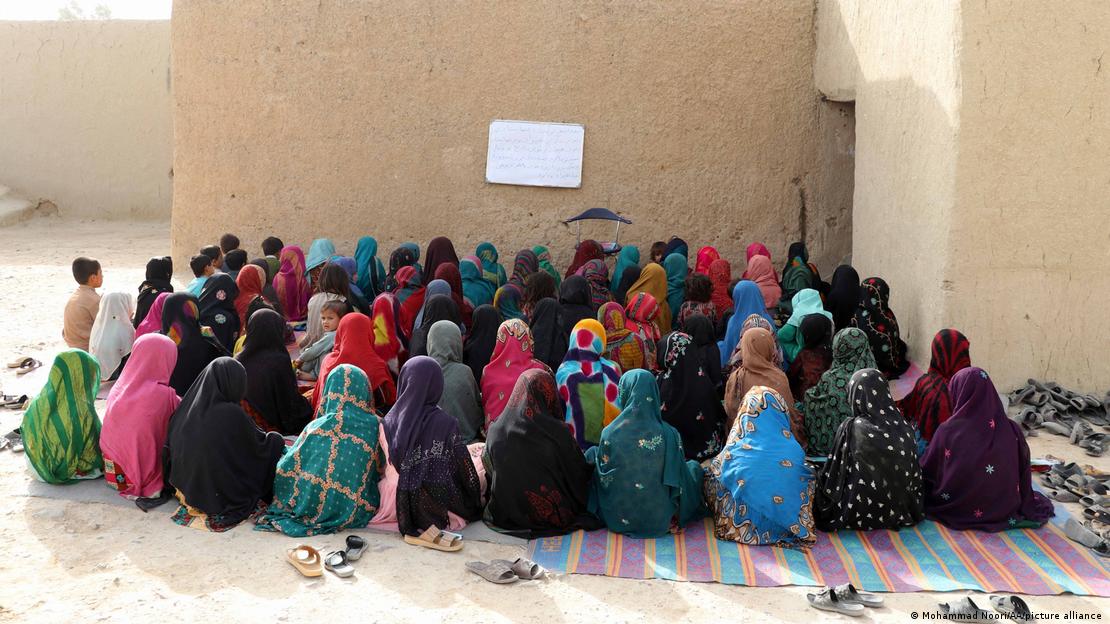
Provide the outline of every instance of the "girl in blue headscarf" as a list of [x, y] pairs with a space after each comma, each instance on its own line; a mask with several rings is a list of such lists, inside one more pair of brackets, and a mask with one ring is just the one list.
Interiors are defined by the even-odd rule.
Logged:
[[463, 296], [475, 309], [482, 305], [492, 304], [494, 296], [496, 291], [492, 283], [484, 278], [480, 260], [475, 256], [466, 256], [461, 260], [459, 265], [462, 284]]
[[665, 257], [663, 265], [666, 273], [667, 281], [667, 301], [673, 316], [676, 320], [685, 297], [685, 282], [688, 272], [687, 259], [682, 254], [673, 253]]
[[632, 245], [623, 247], [619, 253], [611, 276], [610, 287], [610, 291], [616, 291], [619, 287], [625, 269], [635, 266], [638, 267], [640, 262], [640, 252], [638, 248]]
[[639, 538], [659, 537], [705, 515], [706, 511], [700, 490], [704, 472], [698, 462], [686, 460], [679, 433], [662, 420], [658, 389], [653, 374], [642, 369], [627, 372], [620, 380], [618, 402], [624, 411], [602, 432], [599, 445], [588, 450], [585, 457], [595, 468], [588, 511], [602, 519], [611, 531]]
[[311, 244], [306, 260], [306, 269], [308, 277], [310, 283], [314, 281], [313, 277], [318, 274], [323, 265], [336, 255], [336, 248], [332, 240], [327, 238], [315, 239]]
[[480, 260], [482, 264], [483, 277], [493, 285], [495, 289], [499, 288], [507, 282], [507, 278], [505, 270], [498, 262], [499, 255], [495, 246], [489, 242], [482, 242], [477, 246], [475, 254]]
[[757, 314], [765, 319], [770, 327], [774, 328], [774, 321], [767, 311], [761, 291], [756, 283], [749, 280], [741, 280], [733, 289], [732, 298], [734, 311], [728, 322], [725, 338], [718, 342], [722, 367], [727, 366], [730, 359], [740, 340], [741, 329], [746, 319], [753, 314]]
[[355, 253], [357, 280], [356, 284], [369, 300], [373, 300], [376, 296], [384, 291], [384, 287], [386, 275], [384, 265], [377, 256], [378, 244], [375, 238], [368, 236], [359, 239]]
[[764, 386], [753, 386], [745, 396], [724, 448], [710, 464], [704, 482], [705, 498], [713, 515], [716, 536], [720, 539], [752, 545], [771, 544], [806, 547], [815, 541], [812, 501], [814, 490], [813, 474], [805, 463], [805, 453], [793, 435], [784, 400], [776, 391]]

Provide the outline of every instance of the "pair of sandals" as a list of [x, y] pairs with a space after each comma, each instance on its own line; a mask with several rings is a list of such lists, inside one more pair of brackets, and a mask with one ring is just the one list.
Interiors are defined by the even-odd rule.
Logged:
[[305, 577], [321, 577], [325, 569], [342, 578], [347, 578], [353, 575], [355, 571], [349, 562], [358, 560], [367, 549], [367, 542], [359, 536], [351, 535], [346, 538], [346, 549], [332, 552], [322, 558], [319, 551], [309, 545], [300, 545], [286, 551], [286, 560]]
[[535, 580], [541, 578], [546, 574], [546, 570], [541, 566], [526, 558], [519, 558], [512, 562], [500, 559], [495, 559], [487, 563], [478, 561], [467, 562], [465, 566], [469, 571], [494, 584], [510, 584], [522, 580]]
[[1064, 528], [1065, 535], [1070, 539], [1086, 547], [1102, 557], [1110, 558], [1110, 543], [1105, 536], [1106, 531], [1102, 532], [1096, 531], [1091, 523], [1081, 524], [1073, 518], [1069, 518], [1066, 522]]
[[18, 428], [0, 437], [0, 451], [9, 448], [16, 453], [23, 452], [24, 448], [24, 444], [21, 435], [21, 430]]
[[815, 594], [807, 594], [807, 599], [810, 605], [817, 609], [835, 612], [855, 617], [862, 616], [867, 608], [879, 608], [883, 606], [883, 598], [871, 593], [859, 592], [851, 583], [832, 587], [827, 587]]
[[9, 369], [17, 369], [17, 374], [22, 376], [33, 371], [42, 366], [42, 362], [30, 357], [21, 357], [6, 364]]
[[[961, 622], [984, 623], [996, 623], [1001, 619], [990, 611], [980, 608], [969, 596], [953, 603], [942, 603], [938, 605], [941, 612], [947, 615], [947, 619]], [[1032, 620], [1032, 613], [1029, 607], [1022, 598], [1012, 595], [1010, 596], [991, 596], [989, 600], [994, 610], [1010, 619]]]

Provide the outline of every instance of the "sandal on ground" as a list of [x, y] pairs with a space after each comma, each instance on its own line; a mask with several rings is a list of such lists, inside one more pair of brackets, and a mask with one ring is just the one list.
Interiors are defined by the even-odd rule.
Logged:
[[317, 550], [310, 546], [304, 545], [300, 545], [295, 548], [286, 551], [286, 560], [305, 577], [319, 577], [323, 575], [323, 569], [320, 554]]
[[1085, 517], [1091, 520], [1099, 522], [1103, 524], [1110, 524], [1110, 510], [1100, 505], [1096, 505], [1085, 508], [1083, 513]]
[[336, 551], [328, 554], [324, 560], [324, 565], [327, 570], [342, 578], [346, 578], [352, 576], [356, 570], [348, 563], [348, 557], [346, 551]]
[[816, 594], [811, 593], [806, 595], [807, 599], [811, 606], [817, 609], [835, 612], [855, 617], [862, 616], [866, 609], [861, 603], [847, 603], [843, 602], [838, 598], [834, 589], [828, 587]]
[[507, 561], [501, 560], [494, 560], [489, 563], [485, 563], [477, 561], [467, 562], [465, 566], [467, 570], [494, 584], [510, 584], [517, 581], [518, 577], [510, 567]]
[[1090, 494], [1087, 478], [1081, 475], [1072, 475], [1065, 480], [1064, 487], [1081, 497]]
[[1082, 499], [1077, 495], [1069, 490], [1065, 489], [1046, 489], [1045, 493], [1050, 498], [1055, 501], [1067, 503], [1079, 502]]
[[1011, 616], [1016, 619], [1027, 620], [1032, 619], [1032, 613], [1027, 603], [1021, 598], [1014, 595], [1008, 596], [991, 596], [990, 601], [993, 608], [999, 613]]
[[1108, 434], [1102, 433], [1091, 433], [1078, 442], [1078, 446], [1084, 449], [1087, 454], [1091, 456], [1098, 457], [1104, 454], [1106, 449]]
[[443, 531], [434, 525], [432, 525], [425, 530], [420, 536], [416, 537], [408, 535], [404, 535], [404, 541], [409, 544], [422, 546], [426, 548], [447, 552], [455, 552], [463, 549], [463, 536], [454, 532]]
[[871, 593], [859, 592], [851, 583], [839, 585], [833, 589], [839, 601], [846, 603], [857, 603], [866, 607], [877, 608], [883, 606], [883, 598]]
[[23, 452], [24, 448], [24, 444], [21, 435], [21, 429], [18, 428], [4, 435], [4, 438], [8, 440], [11, 451], [15, 453]]
[[519, 558], [511, 562], [507, 560], [495, 559], [490, 563], [503, 564], [508, 566], [517, 577], [523, 580], [534, 580], [543, 577], [546, 571], [542, 566], [526, 558]]
[[1105, 541], [1100, 534], [1088, 527], [1081, 524], [1073, 518], [1068, 518], [1064, 526], [1065, 535], [1071, 540], [1089, 548], [1094, 548]]
[[1069, 436], [1069, 441], [1073, 444], [1077, 444], [1089, 435], [1093, 433], [1093, 429], [1084, 421], [1080, 420], [1073, 425], [1072, 430]]
[[939, 603], [940, 612], [947, 614], [952, 619], [964, 622], [972, 622], [983, 623], [995, 621], [989, 612], [980, 608], [974, 603], [970, 597], [966, 597], [951, 604], [947, 603]]
[[42, 362], [28, 357], [17, 369], [17, 375], [24, 375], [33, 371], [42, 366]]
[[32, 362], [35, 362], [33, 358], [25, 356], [20, 356], [14, 360], [7, 363], [7, 368], [14, 369], [19, 368]]
[[362, 537], [355, 535], [351, 535], [346, 538], [346, 559], [349, 561], [357, 561], [365, 551], [367, 547], [367, 542]]
[[1058, 435], [1069, 437], [1071, 432], [1071, 427], [1068, 426], [1062, 423], [1051, 420], [1050, 421], [1046, 416], [1041, 427], [1047, 430]]
[[[1102, 506], [1110, 505], [1110, 497], [1100, 494], [1092, 494], [1080, 498], [1078, 502], [1085, 507], [1089, 507], [1099, 505], [1104, 505]], [[1073, 501], [1064, 501], [1068, 503]]]

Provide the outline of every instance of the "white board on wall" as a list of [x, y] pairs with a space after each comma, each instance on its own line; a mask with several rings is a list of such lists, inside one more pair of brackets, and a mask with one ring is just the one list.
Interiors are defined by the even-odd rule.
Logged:
[[568, 188], [581, 188], [584, 126], [580, 124], [497, 120], [492, 120], [489, 129], [486, 174], [486, 183]]

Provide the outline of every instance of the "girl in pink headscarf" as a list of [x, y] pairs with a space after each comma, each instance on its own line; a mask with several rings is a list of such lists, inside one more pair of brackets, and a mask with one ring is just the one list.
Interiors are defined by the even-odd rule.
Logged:
[[710, 267], [712, 263], [720, 258], [719, 252], [713, 247], [709, 246], [705, 246], [698, 251], [694, 273], [700, 274], [708, 276]]
[[158, 294], [149, 309], [147, 313], [135, 330], [135, 339], [147, 334], [160, 332], [162, 324], [162, 312], [165, 300], [173, 293], [167, 292], [163, 292]]
[[281, 263], [279, 273], [274, 277], [273, 286], [286, 317], [289, 321], [300, 321], [306, 318], [308, 301], [312, 293], [306, 277], [305, 260], [304, 254], [299, 246], [287, 246], [281, 250], [279, 258]]
[[538, 368], [551, 371], [546, 365], [534, 358], [534, 340], [528, 325], [522, 319], [509, 319], [501, 324], [496, 335], [496, 342], [489, 364], [484, 368], [481, 380], [481, 389], [487, 427], [499, 417], [506, 406], [518, 378], [527, 370]]

